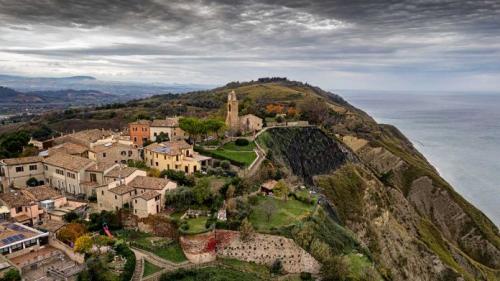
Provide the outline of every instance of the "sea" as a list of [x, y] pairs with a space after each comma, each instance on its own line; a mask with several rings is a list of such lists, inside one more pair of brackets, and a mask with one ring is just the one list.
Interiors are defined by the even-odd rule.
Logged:
[[377, 122], [394, 125], [408, 137], [414, 145], [436, 168], [442, 177], [452, 184], [455, 190], [489, 217], [496, 225], [500, 227], [500, 93], [450, 92], [409, 92], [402, 91], [396, 92], [345, 90], [332, 90], [353, 105], [363, 110], [373, 117]]

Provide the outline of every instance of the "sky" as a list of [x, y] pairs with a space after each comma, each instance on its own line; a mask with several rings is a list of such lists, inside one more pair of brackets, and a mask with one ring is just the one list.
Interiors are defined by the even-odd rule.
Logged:
[[247, 81], [261, 77], [278, 76], [306, 82], [330, 89], [469, 91], [498, 91], [500, 87], [500, 0], [407, 0], [393, 1], [371, 0], [280, 0], [270, 1], [248, 0], [200, 0], [196, 1], [156, 0], [0, 0], [0, 74], [56, 77], [78, 75], [90, 75], [102, 80], [169, 83], [224, 84], [231, 81]]

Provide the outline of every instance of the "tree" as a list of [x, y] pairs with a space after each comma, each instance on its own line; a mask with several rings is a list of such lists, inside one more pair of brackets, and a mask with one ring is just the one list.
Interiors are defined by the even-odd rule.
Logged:
[[229, 199], [234, 197], [235, 193], [235, 189], [234, 185], [231, 185], [227, 188], [226, 193], [226, 199]]
[[280, 180], [276, 185], [273, 191], [274, 195], [277, 197], [282, 197], [286, 203], [287, 200], [289, 191], [289, 187], [288, 186], [284, 180]]
[[200, 119], [192, 117], [185, 117], [179, 119], [179, 127], [183, 130], [189, 134], [189, 138], [193, 141], [193, 145], [195, 143], [199, 135], [203, 133], [204, 132], [206, 128], [203, 128], [203, 123]]
[[36, 178], [32, 177], [30, 178], [26, 181], [26, 185], [30, 187], [34, 187], [40, 185], [39, 181]]
[[87, 253], [91, 250], [93, 245], [93, 241], [91, 237], [88, 235], [84, 235], [76, 239], [75, 243], [74, 248], [75, 251], [81, 253]]
[[283, 268], [282, 263], [280, 259], [276, 259], [271, 266], [270, 271], [274, 274], [281, 274], [283, 272]]
[[57, 235], [57, 238], [63, 242], [67, 244], [71, 244], [75, 242], [78, 238], [84, 235], [87, 231], [84, 225], [77, 223], [70, 223], [60, 229]]
[[16, 269], [11, 269], [7, 271], [1, 279], [0, 277], [0, 281], [21, 281], [22, 279], [20, 274], [18, 270]]
[[193, 189], [193, 191], [194, 197], [197, 203], [201, 205], [202, 204], [211, 196], [210, 181], [206, 178], [202, 178], [202, 179], [198, 181], [198, 182]]
[[255, 232], [255, 231], [252, 225], [248, 220], [246, 217], [242, 222], [239, 229], [240, 232], [240, 236], [241, 240], [245, 242], [250, 240], [252, 239]]
[[312, 98], [308, 98], [302, 103], [300, 107], [301, 119], [306, 120], [313, 124], [322, 124], [324, 120], [328, 118], [330, 113], [330, 109], [326, 103], [319, 99]]
[[349, 270], [349, 265], [345, 257], [339, 256], [333, 256], [326, 260], [321, 268], [321, 272], [323, 279], [321, 280], [330, 281], [343, 281], [348, 280]]
[[262, 206], [262, 212], [263, 210], [265, 217], [266, 215], [267, 222], [269, 222], [272, 216], [276, 211], [276, 205], [274, 201], [275, 200], [269, 199], [267, 200], [266, 200]]
[[217, 119], [208, 119], [204, 122], [205, 124], [205, 126], [208, 132], [215, 133], [217, 137], [218, 138], [219, 138], [219, 134], [226, 126], [225, 127], [225, 122], [222, 121]]
[[79, 217], [77, 213], [73, 211], [72, 211], [68, 213], [63, 216], [64, 221], [70, 223], [78, 219], [79, 219]]
[[165, 142], [170, 140], [168, 134], [164, 133], [165, 132], [160, 132], [156, 137], [156, 142], [159, 143]]

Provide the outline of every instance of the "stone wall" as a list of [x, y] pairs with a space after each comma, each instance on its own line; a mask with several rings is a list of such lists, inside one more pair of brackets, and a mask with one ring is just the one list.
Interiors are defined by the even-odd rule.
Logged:
[[208, 232], [199, 234], [191, 235], [184, 235], [180, 236], [180, 244], [187, 259], [191, 262], [197, 264], [209, 262], [216, 260], [216, 234], [215, 230], [213, 230]]
[[188, 260], [195, 264], [213, 261], [218, 257], [231, 258], [239, 260], [261, 264], [270, 265], [277, 260], [281, 260], [284, 270], [290, 273], [298, 273], [302, 272], [319, 273], [321, 265], [312, 256], [299, 246], [291, 239], [280, 236], [260, 234], [256, 234], [248, 241], [241, 241], [239, 232], [226, 230], [216, 230], [210, 232], [194, 235], [184, 235], [180, 237], [181, 246]]
[[293, 240], [280, 236], [260, 234], [256, 234], [248, 241], [243, 241], [240, 239], [239, 232], [219, 230], [217, 233], [217, 255], [220, 257], [232, 258], [249, 262], [253, 262], [270, 266], [277, 260], [281, 260], [284, 271], [291, 273], [298, 273], [302, 272], [319, 273], [321, 265], [307, 252], [296, 244]]
[[56, 239], [57, 238], [50, 237], [49, 240], [49, 245], [64, 252], [70, 259], [80, 264], [84, 264], [84, 255], [79, 253], [74, 252], [73, 249], [68, 246], [62, 242]]

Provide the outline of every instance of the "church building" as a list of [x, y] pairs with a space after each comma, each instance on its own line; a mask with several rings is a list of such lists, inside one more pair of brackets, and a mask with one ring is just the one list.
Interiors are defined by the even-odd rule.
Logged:
[[244, 133], [255, 132], [261, 130], [263, 126], [263, 120], [260, 118], [252, 114], [248, 114], [243, 116], [239, 116], [238, 102], [235, 91], [233, 89], [228, 95], [227, 110], [226, 125], [231, 133], [239, 132]]

